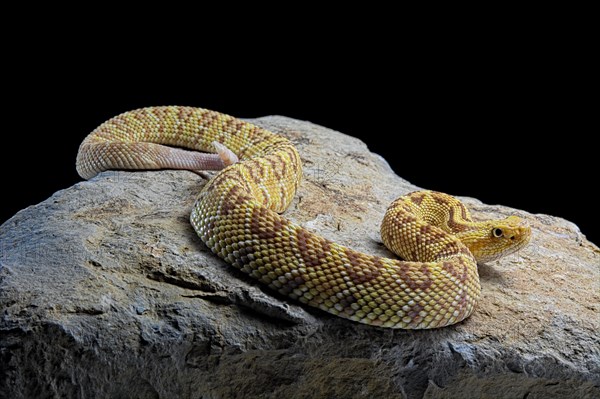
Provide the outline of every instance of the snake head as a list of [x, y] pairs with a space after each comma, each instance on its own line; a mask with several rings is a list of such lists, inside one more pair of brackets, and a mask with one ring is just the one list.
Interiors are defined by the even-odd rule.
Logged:
[[476, 259], [478, 263], [483, 263], [495, 260], [515, 252], [526, 246], [529, 242], [531, 237], [531, 230], [518, 216], [511, 216], [505, 219], [487, 221], [479, 223], [476, 229], [460, 234], [460, 239], [469, 249]]

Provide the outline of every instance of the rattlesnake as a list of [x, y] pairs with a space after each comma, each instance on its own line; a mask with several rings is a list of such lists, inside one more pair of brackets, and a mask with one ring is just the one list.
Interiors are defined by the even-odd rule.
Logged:
[[[480, 292], [477, 263], [495, 259], [522, 248], [530, 240], [530, 230], [515, 215], [503, 220], [473, 222], [466, 207], [458, 200], [446, 194], [429, 191], [418, 191], [401, 197], [391, 204], [382, 223], [381, 234], [383, 242], [404, 261], [369, 255], [337, 244], [288, 220], [279, 214], [288, 207], [300, 183], [302, 172], [299, 154], [290, 141], [276, 134], [222, 113], [192, 107], [151, 107], [128, 112], [112, 118], [95, 129], [80, 145], [77, 160], [77, 172], [86, 180], [107, 169], [222, 169], [201, 190], [190, 217], [191, 223], [202, 241], [221, 258], [282, 294], [341, 317], [375, 326], [416, 329], [447, 326], [463, 320], [472, 313]], [[203, 154], [196, 151], [214, 152], [216, 148], [220, 156]]]

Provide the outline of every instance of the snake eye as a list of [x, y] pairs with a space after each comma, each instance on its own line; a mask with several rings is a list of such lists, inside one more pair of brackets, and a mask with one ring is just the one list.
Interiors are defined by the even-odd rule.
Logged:
[[503, 236], [503, 232], [502, 229], [498, 228], [494, 228], [492, 231], [493, 236], [498, 238]]

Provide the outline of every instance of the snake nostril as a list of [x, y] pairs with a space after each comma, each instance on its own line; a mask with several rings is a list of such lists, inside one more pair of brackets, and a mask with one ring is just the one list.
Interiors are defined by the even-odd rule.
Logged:
[[514, 235], [510, 237], [511, 240], [515, 240], [515, 236]]

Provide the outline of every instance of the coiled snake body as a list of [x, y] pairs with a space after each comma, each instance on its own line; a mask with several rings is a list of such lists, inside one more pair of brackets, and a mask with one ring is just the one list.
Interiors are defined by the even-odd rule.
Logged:
[[[382, 241], [403, 260], [368, 255], [334, 243], [288, 220], [279, 214], [289, 206], [301, 179], [302, 171], [299, 153], [287, 139], [251, 124], [218, 112], [188, 107], [153, 107], [127, 112], [99, 125], [81, 144], [77, 159], [77, 171], [83, 178], [88, 179], [107, 169], [223, 169], [203, 187], [191, 213], [191, 223], [202, 241], [215, 253], [229, 263], [285, 295], [338, 316], [371, 325], [394, 328], [431, 328], [451, 325], [464, 319], [472, 313], [480, 292], [477, 263], [496, 259], [521, 248], [529, 242], [530, 230], [514, 216], [498, 221], [473, 222], [463, 204], [447, 194], [428, 191], [415, 192], [399, 198], [388, 209], [381, 228]], [[221, 156], [203, 154], [195, 151], [215, 152], [215, 145]], [[236, 153], [239, 161], [226, 150]]]

